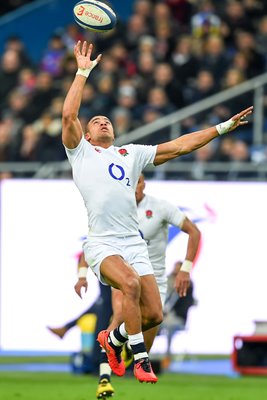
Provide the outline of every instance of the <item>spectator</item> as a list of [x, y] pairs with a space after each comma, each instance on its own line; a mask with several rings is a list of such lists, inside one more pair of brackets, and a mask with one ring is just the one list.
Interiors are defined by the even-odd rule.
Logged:
[[178, 109], [184, 107], [184, 101], [183, 94], [181, 86], [178, 81], [174, 75], [173, 70], [170, 64], [166, 63], [158, 63], [155, 68], [154, 75], [154, 82], [153, 86], [161, 87], [165, 92], [168, 98], [169, 102], [173, 104]]
[[127, 80], [123, 80], [121, 81], [120, 81], [118, 86], [117, 101], [117, 105], [122, 108], [123, 108], [131, 113], [132, 122], [134, 126], [139, 125], [140, 125], [140, 106], [138, 105], [137, 98], [137, 94], [136, 90], [131, 81]]
[[220, 34], [221, 21], [219, 17], [216, 13], [214, 2], [211, 0], [202, 0], [198, 2], [198, 9], [197, 13], [192, 16], [191, 21], [191, 27], [193, 36], [199, 39], [204, 39], [208, 36], [212, 34]]
[[185, 99], [187, 104], [191, 104], [206, 98], [212, 95], [216, 92], [216, 83], [211, 72], [207, 70], [203, 70], [198, 73], [198, 74], [195, 82], [187, 88], [187, 92], [185, 92]]
[[170, 8], [171, 14], [178, 23], [179, 25], [179, 30], [182, 32], [188, 32], [193, 11], [193, 6], [191, 1], [187, 0], [165, 0], [169, 8]]
[[255, 39], [256, 39], [256, 48], [258, 52], [264, 56], [265, 60], [265, 70], [266, 68], [266, 63], [267, 55], [266, 57], [267, 39], [267, 16], [263, 16], [260, 20], [259, 22], [257, 31]]
[[233, 49], [235, 40], [235, 33], [240, 30], [247, 31], [253, 31], [252, 24], [245, 12], [245, 8], [243, 3], [237, 0], [228, 0], [226, 6], [225, 10], [222, 16], [222, 27], [221, 31], [224, 38], [226, 44], [229, 49]]
[[85, 38], [84, 32], [83, 30], [82, 32], [77, 23], [74, 23], [67, 25], [62, 33], [61, 38], [66, 50], [67, 50], [67, 56], [70, 52], [72, 55], [72, 50], [75, 43], [79, 40], [83, 41]]
[[7, 162], [14, 161], [14, 142], [12, 141], [11, 126], [10, 122], [6, 120], [7, 121], [0, 122], [0, 162]]
[[39, 146], [40, 136], [36, 129], [35, 129], [33, 125], [25, 125], [22, 129], [20, 136], [20, 139], [19, 146], [16, 153], [16, 161], [30, 162], [35, 161], [39, 161]]
[[130, 77], [136, 74], [137, 70], [136, 64], [130, 56], [128, 50], [123, 42], [124, 41], [119, 41], [112, 46], [110, 50], [110, 55], [114, 58], [116, 62], [117, 76], [120, 80], [121, 79], [125, 77]]
[[152, 19], [153, 13], [153, 6], [151, 1], [149, 0], [136, 0], [133, 4], [133, 13], [140, 16], [144, 19], [147, 26], [149, 27], [149, 31], [152, 32], [153, 22], [153, 17]]
[[41, 60], [40, 67], [41, 71], [50, 73], [54, 78], [61, 76], [62, 72], [62, 63], [64, 58], [65, 52], [65, 45], [63, 41], [61, 36], [55, 33], [50, 39], [48, 44], [48, 48], [45, 50]]
[[265, 60], [262, 54], [259, 53], [256, 48], [256, 43], [254, 35], [250, 32], [246, 31], [237, 31], [235, 37], [235, 43], [237, 50], [242, 51], [246, 58], [248, 63], [247, 72], [247, 77], [252, 78], [264, 72], [265, 68]]
[[27, 94], [31, 94], [34, 90], [36, 86], [36, 76], [35, 72], [32, 68], [28, 67], [24, 67], [24, 68], [20, 70], [18, 80], [18, 87], [23, 93]]
[[83, 117], [83, 115], [87, 115], [86, 116], [91, 113], [92, 117], [96, 112], [94, 107], [95, 97], [95, 90], [92, 84], [88, 83], [85, 86], [83, 93], [81, 105], [80, 110], [80, 116]]
[[20, 61], [22, 67], [33, 67], [33, 63], [28, 54], [23, 41], [19, 36], [14, 35], [8, 37], [5, 42], [5, 50], [13, 50], [17, 52], [19, 57]]
[[203, 52], [201, 56], [199, 68], [205, 70], [210, 71], [212, 74], [215, 81], [216, 82], [220, 83], [225, 72], [229, 66], [229, 60], [225, 48], [224, 43], [222, 38], [216, 35], [211, 35], [207, 37], [204, 43]]
[[235, 140], [234, 140], [230, 155], [231, 155], [231, 161], [232, 161], [227, 178], [229, 180], [240, 180], [248, 178], [252, 178], [256, 175], [252, 172], [244, 170], [243, 171], [238, 168], [244, 164], [244, 163], [249, 162], [251, 161], [251, 157], [249, 148], [247, 144], [242, 140], [237, 139]]
[[[7, 118], [12, 119], [16, 126], [20, 127], [33, 121], [32, 111], [30, 106], [31, 102], [31, 98], [28, 93], [19, 88], [14, 88], [9, 94], [7, 98], [8, 102], [7, 107], [4, 109], [2, 114], [3, 118]], [[16, 132], [14, 132], [14, 137], [16, 136]], [[13, 126], [14, 128], [14, 123]]]
[[174, 105], [168, 100], [166, 93], [162, 87], [152, 87], [149, 91], [147, 97], [147, 105], [154, 108], [156, 110], [163, 115], [166, 115], [176, 110], [175, 109]]
[[199, 66], [198, 60], [194, 54], [193, 46], [193, 42], [192, 38], [188, 35], [182, 35], [177, 41], [174, 49], [171, 55], [171, 63], [174, 69], [175, 76], [178, 81], [182, 84], [186, 86], [191, 83], [192, 79], [196, 77], [198, 72]]
[[41, 71], [37, 74], [36, 81], [36, 86], [34, 91], [32, 95], [31, 104], [31, 109], [32, 115], [34, 120], [40, 117], [44, 109], [47, 109], [51, 103], [54, 97], [56, 97], [59, 93], [59, 89], [56, 88], [54, 83], [53, 76], [48, 72]]
[[0, 63], [0, 114], [6, 105], [6, 100], [9, 93], [12, 89], [15, 89], [18, 83], [19, 72], [22, 66], [19, 54], [16, 50], [10, 49], [4, 52], [1, 58]]
[[138, 72], [135, 77], [136, 86], [138, 97], [138, 99], [141, 104], [145, 103], [147, 94], [150, 88], [152, 87], [153, 83], [153, 76], [155, 69], [156, 65], [156, 61], [153, 54], [146, 53], [144, 54], [140, 54], [138, 59], [137, 62], [137, 72]]
[[209, 143], [203, 147], [197, 150], [196, 151], [193, 156], [193, 166], [191, 170], [191, 179], [194, 180], [216, 180], [216, 176], [215, 173], [208, 172], [206, 168], [207, 164], [211, 161], [214, 161], [215, 151], [216, 147], [216, 143], [212, 142]]
[[121, 136], [122, 135], [126, 134], [131, 131], [134, 127], [131, 116], [131, 112], [128, 110], [122, 107], [115, 107], [112, 112], [111, 117], [116, 135], [117, 138]]
[[96, 99], [94, 99], [94, 103], [93, 105], [97, 115], [106, 115], [110, 118], [111, 111], [115, 106], [116, 104], [114, 94], [115, 88], [114, 84], [114, 80], [112, 79], [111, 75], [107, 74], [101, 76], [99, 80], [97, 82], [96, 89], [98, 93], [98, 95]]
[[228, 162], [231, 160], [231, 156], [232, 148], [234, 144], [234, 138], [230, 136], [222, 138], [222, 139], [219, 143], [219, 145], [216, 154], [216, 160], [222, 162]]
[[147, 27], [145, 18], [142, 16], [138, 14], [133, 14], [129, 19], [127, 23], [126, 33], [125, 36], [125, 41], [127, 49], [131, 52], [135, 50], [138, 46], [139, 39], [144, 35], [149, 34], [149, 27]]
[[[234, 87], [244, 82], [245, 81], [245, 77], [240, 70], [233, 68], [229, 68], [226, 72], [225, 76], [224, 77], [224, 81], [223, 88], [226, 89]], [[223, 107], [224, 105], [224, 111], [225, 115], [230, 115], [233, 111], [238, 109], [238, 106], [241, 106], [252, 100], [252, 93], [248, 92], [245, 97], [244, 95], [237, 96], [225, 102], [224, 101]], [[246, 128], [240, 130], [240, 132], [246, 130]]]

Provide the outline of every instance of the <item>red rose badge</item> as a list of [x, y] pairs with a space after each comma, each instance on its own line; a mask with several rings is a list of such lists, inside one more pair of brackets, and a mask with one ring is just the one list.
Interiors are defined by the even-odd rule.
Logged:
[[152, 210], [146, 210], [146, 217], [149, 219], [153, 217], [153, 213]]
[[126, 149], [124, 148], [118, 150], [121, 155], [125, 157], [126, 155], [127, 157], [128, 153]]

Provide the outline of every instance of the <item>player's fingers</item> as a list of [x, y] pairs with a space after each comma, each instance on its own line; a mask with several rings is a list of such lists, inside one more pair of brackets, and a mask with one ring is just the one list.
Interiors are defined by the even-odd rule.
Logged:
[[87, 43], [85, 40], [82, 45], [81, 53], [84, 57], [86, 55]]
[[102, 55], [103, 54], [99, 54], [96, 59], [96, 62], [99, 63], [101, 59]]
[[244, 110], [232, 117], [232, 120], [237, 121], [242, 119], [242, 120], [252, 113], [253, 111], [253, 106], [250, 107]]
[[75, 44], [74, 49], [74, 54], [77, 55], [79, 53], [81, 41], [80, 40]]
[[185, 284], [182, 289], [181, 293], [181, 297], [185, 297], [187, 292], [187, 285]]
[[89, 57], [90, 59], [93, 48], [93, 45], [90, 43], [87, 49], [87, 55], [86, 53], [87, 57]]

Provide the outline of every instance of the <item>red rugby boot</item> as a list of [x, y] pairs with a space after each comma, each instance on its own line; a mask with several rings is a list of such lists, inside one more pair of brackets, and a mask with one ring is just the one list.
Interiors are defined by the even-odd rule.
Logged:
[[100, 344], [100, 345], [106, 352], [109, 364], [112, 370], [115, 374], [119, 376], [123, 376], [125, 373], [125, 366], [123, 361], [121, 358], [121, 352], [122, 348], [118, 346], [115, 350], [108, 342], [109, 331], [105, 330], [102, 331], [100, 331], [98, 335], [97, 340]]
[[151, 364], [149, 360], [149, 358], [141, 358], [134, 366], [134, 374], [135, 376], [140, 382], [155, 383], [159, 380], [158, 379], [154, 373], [152, 369]]

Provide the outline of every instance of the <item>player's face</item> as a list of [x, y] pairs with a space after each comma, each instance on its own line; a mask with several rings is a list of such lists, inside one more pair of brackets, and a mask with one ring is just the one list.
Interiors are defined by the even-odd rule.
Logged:
[[114, 132], [113, 127], [111, 122], [107, 117], [103, 116], [95, 116], [88, 122], [87, 129], [88, 131], [85, 136], [86, 140], [90, 141], [90, 143], [95, 144], [109, 144], [113, 143], [114, 139]]
[[145, 184], [144, 177], [142, 174], [139, 178], [136, 189], [135, 193], [136, 199], [137, 204], [143, 199], [144, 195]]

